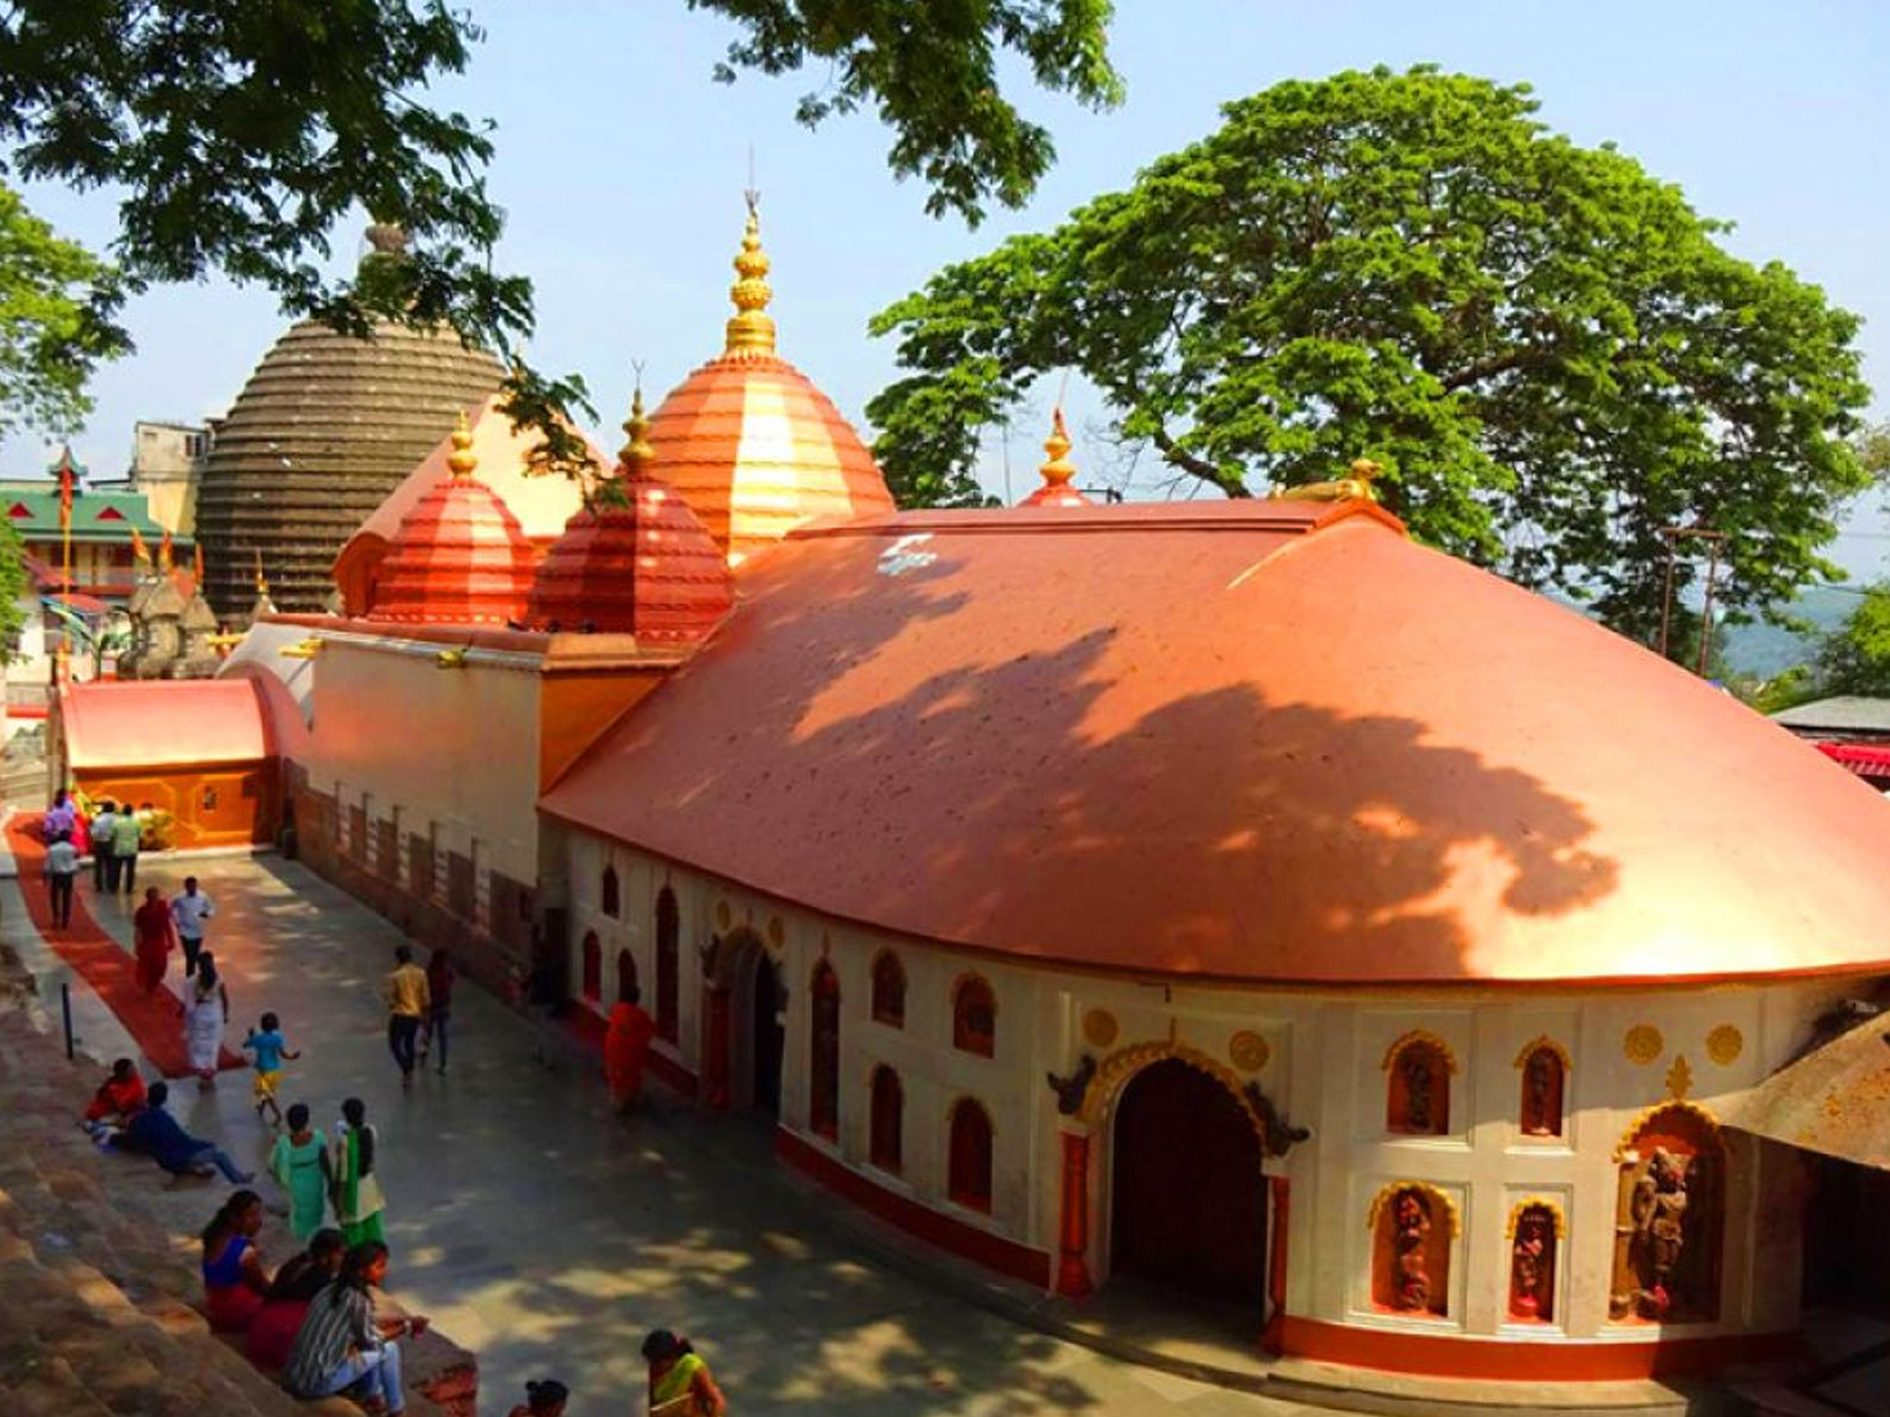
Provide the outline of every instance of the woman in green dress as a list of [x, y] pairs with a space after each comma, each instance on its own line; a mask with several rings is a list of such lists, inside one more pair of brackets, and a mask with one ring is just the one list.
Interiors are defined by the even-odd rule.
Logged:
[[727, 1401], [716, 1385], [705, 1362], [696, 1354], [690, 1341], [667, 1330], [658, 1330], [647, 1335], [641, 1351], [649, 1366], [649, 1411], [652, 1417], [725, 1417]]
[[342, 1105], [343, 1120], [336, 1128], [330, 1151], [332, 1199], [336, 1218], [350, 1248], [366, 1242], [383, 1242], [382, 1213], [385, 1204], [377, 1174], [378, 1139], [374, 1128], [365, 1122], [365, 1104], [358, 1098], [348, 1098]]
[[277, 1137], [269, 1159], [270, 1171], [289, 1196], [291, 1229], [297, 1239], [305, 1242], [322, 1228], [330, 1185], [330, 1163], [325, 1135], [311, 1126], [308, 1106], [298, 1103], [289, 1107], [286, 1116], [288, 1132]]

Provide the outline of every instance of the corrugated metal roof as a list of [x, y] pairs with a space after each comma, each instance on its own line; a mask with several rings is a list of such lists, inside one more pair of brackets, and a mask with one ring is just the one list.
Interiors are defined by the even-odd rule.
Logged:
[[1890, 734], [1890, 698], [1858, 696], [1835, 696], [1772, 714], [1773, 721], [1791, 729]]
[[1856, 1026], [1716, 1109], [1723, 1124], [1789, 1145], [1881, 1170], [1890, 1170], [1890, 1015], [1878, 1015]]

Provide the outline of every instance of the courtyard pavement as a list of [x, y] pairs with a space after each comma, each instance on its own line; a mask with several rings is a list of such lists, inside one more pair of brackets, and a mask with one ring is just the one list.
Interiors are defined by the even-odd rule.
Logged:
[[[615, 1417], [640, 1409], [644, 1368], [636, 1350], [646, 1330], [667, 1326], [694, 1337], [740, 1417], [789, 1411], [882, 1417], [923, 1414], [1011, 1417], [1053, 1412], [1112, 1417], [1163, 1411], [1197, 1417], [1287, 1417], [1319, 1409], [1209, 1386], [1135, 1365], [1020, 1327], [880, 1263], [829, 1215], [829, 1202], [782, 1172], [771, 1157], [769, 1129], [753, 1118], [708, 1115], [678, 1102], [622, 1124], [611, 1116], [591, 1070], [572, 1061], [539, 1063], [533, 1027], [469, 984], [456, 995], [450, 1076], [425, 1075], [405, 1092], [385, 1047], [378, 986], [402, 937], [386, 921], [296, 864], [262, 856], [147, 865], [141, 875], [171, 893], [193, 873], [218, 904], [209, 939], [230, 981], [232, 1047], [265, 1008], [277, 1012], [300, 1061], [289, 1064], [282, 1102], [305, 1101], [326, 1127], [347, 1095], [363, 1097], [382, 1140], [392, 1291], [480, 1357], [482, 1413], [506, 1413], [532, 1377], [557, 1376], [574, 1387], [571, 1417]], [[248, 1073], [226, 1072], [212, 1093], [174, 1082], [173, 1108], [189, 1132], [217, 1139], [259, 1171], [271, 1136], [252, 1114]], [[12, 897], [0, 913], [0, 929], [35, 972], [56, 1019], [61, 968]], [[76, 1030], [86, 1051], [104, 1058], [130, 1048], [122, 1029], [82, 983], [73, 987]], [[216, 1190], [158, 1190], [162, 1211], [181, 1233], [201, 1226]], [[127, 941], [130, 902], [95, 900], [81, 887], [100, 924]]]

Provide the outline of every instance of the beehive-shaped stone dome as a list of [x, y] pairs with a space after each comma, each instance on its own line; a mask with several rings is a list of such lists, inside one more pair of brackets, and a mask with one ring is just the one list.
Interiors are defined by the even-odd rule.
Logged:
[[[467, 348], [450, 332], [427, 334], [383, 323], [370, 340], [343, 335], [315, 321], [293, 325], [261, 361], [219, 427], [198, 494], [196, 530], [210, 570], [204, 591], [220, 617], [237, 617], [250, 606], [258, 555], [281, 610], [321, 611], [333, 588], [329, 573], [344, 542], [433, 447], [459, 410], [480, 405], [503, 382], [504, 370], [490, 353]], [[399, 234], [375, 227], [370, 259], [399, 259]]]

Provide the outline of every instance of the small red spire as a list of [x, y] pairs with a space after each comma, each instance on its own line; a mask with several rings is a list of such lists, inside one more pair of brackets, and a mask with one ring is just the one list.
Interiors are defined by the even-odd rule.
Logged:
[[732, 578], [724, 556], [684, 500], [648, 470], [654, 459], [639, 388], [625, 430], [629, 438], [619, 457], [616, 477], [601, 488], [596, 505], [579, 512], [547, 554], [533, 586], [527, 618], [535, 628], [629, 634], [647, 644], [689, 645], [708, 637], [733, 605]]
[[463, 411], [452, 439], [451, 474], [429, 490], [401, 521], [382, 564], [374, 600], [365, 617], [372, 621], [418, 624], [505, 624], [521, 617], [532, 582], [536, 556], [516, 517], [492, 489], [472, 475], [476, 467], [469, 426]]

